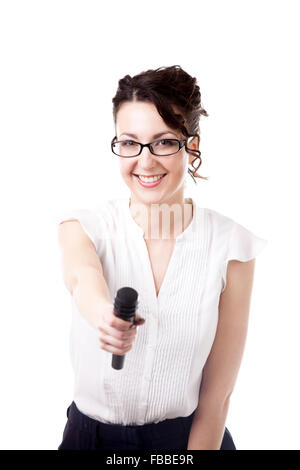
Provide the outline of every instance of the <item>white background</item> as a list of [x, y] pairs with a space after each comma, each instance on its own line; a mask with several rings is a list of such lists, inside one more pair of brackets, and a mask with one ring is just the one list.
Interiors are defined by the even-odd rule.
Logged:
[[299, 26], [296, 1], [154, 1], [150, 2], [126, 1], [9, 1], [0, 1], [0, 57], [1, 245], [1, 297], [0, 354], [1, 358], [0, 445], [2, 449], [56, 449], [61, 441], [66, 419], [66, 408], [72, 402], [73, 376], [69, 355], [69, 332], [71, 317], [70, 295], [62, 281], [56, 219], [60, 212], [72, 208], [93, 208], [104, 198], [128, 196], [129, 191], [119, 174], [118, 159], [111, 154], [110, 142], [114, 134], [111, 101], [117, 90], [118, 80], [126, 74], [134, 75], [148, 69], [177, 64], [198, 80], [202, 96], [202, 103], [210, 117], [200, 119], [202, 163], [199, 173], [210, 178], [208, 182], [200, 180], [196, 188], [189, 176], [186, 196], [193, 195], [200, 206], [212, 208], [236, 220], [257, 235], [268, 240], [268, 247], [257, 257], [248, 336], [243, 360], [226, 422], [238, 449], [300, 449], [299, 372], [299, 210], [297, 200], [299, 193]]

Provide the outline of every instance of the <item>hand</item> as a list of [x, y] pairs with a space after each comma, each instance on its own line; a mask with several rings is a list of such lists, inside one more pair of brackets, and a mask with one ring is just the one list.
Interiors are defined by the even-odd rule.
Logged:
[[128, 321], [123, 320], [114, 314], [114, 306], [109, 303], [101, 306], [101, 312], [97, 328], [99, 332], [98, 336], [100, 344], [100, 348], [117, 355], [123, 355], [131, 349], [132, 349], [132, 345], [136, 335], [137, 327], [145, 323], [145, 319], [142, 318], [137, 314], [133, 323]]

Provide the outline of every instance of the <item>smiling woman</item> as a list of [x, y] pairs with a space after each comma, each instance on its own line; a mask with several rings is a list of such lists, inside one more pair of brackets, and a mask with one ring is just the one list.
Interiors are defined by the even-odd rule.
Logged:
[[[197, 171], [201, 164], [201, 153], [199, 149], [200, 137], [199, 119], [201, 115], [208, 116], [207, 112], [202, 106], [200, 89], [195, 78], [186, 73], [179, 65], [170, 67], [162, 67], [155, 70], [149, 70], [133, 77], [127, 75], [119, 81], [118, 91], [113, 99], [113, 115], [116, 128], [116, 135], [112, 142], [124, 137], [130, 137], [137, 140], [145, 138], [154, 140], [162, 136], [185, 139], [185, 151], [191, 155], [189, 162], [193, 167], [187, 170], [194, 180], [197, 178], [208, 179], [199, 175]], [[156, 119], [151, 120], [151, 126], [145, 136], [146, 124], [145, 120], [138, 121], [139, 116], [133, 116], [122, 119], [120, 108], [129, 103], [142, 105], [147, 103], [155, 107]], [[193, 146], [187, 147], [187, 140], [192, 137]], [[194, 164], [199, 159], [197, 168]], [[153, 129], [154, 123], [157, 130]]]
[[[206, 110], [202, 107], [200, 89], [195, 78], [186, 73], [180, 66], [172, 66], [149, 70], [133, 77], [127, 75], [119, 81], [119, 87], [113, 100], [113, 114], [116, 134], [111, 143], [112, 152], [120, 157], [120, 173], [131, 192], [130, 203], [130, 208], [138, 204], [142, 205], [146, 210], [146, 217], [144, 221], [136, 219], [137, 223], [147, 232], [150, 224], [150, 233], [157, 230], [157, 226], [151, 228], [154, 206], [158, 204], [162, 214], [167, 204], [167, 212], [172, 204], [178, 205], [184, 212], [184, 206], [189, 203], [183, 198], [187, 172], [196, 184], [196, 178], [209, 179], [199, 175], [197, 171], [202, 162], [199, 149], [200, 139], [199, 119], [201, 115], [208, 116]], [[179, 225], [185, 229], [191, 220], [192, 214], [190, 214], [190, 220], [179, 221]], [[177, 231], [171, 222], [171, 232]], [[162, 223], [161, 230], [166, 230]], [[197, 167], [193, 166], [198, 161]]]
[[[130, 197], [103, 201], [97, 211], [71, 211], [59, 220], [70, 222], [60, 227], [60, 241], [63, 257], [64, 279], [73, 296], [72, 308], [73, 314], [71, 349], [75, 375], [74, 399], [67, 411], [68, 419], [59, 450], [84, 449], [148, 449], [163, 450], [208, 449], [235, 450], [235, 444], [225, 424], [231, 395], [240, 365], [246, 335], [255, 258], [267, 243], [230, 218], [211, 209], [202, 207], [192, 198], [185, 198], [184, 187], [187, 176], [208, 180], [196, 173], [201, 163], [199, 144], [199, 118], [207, 115], [201, 104], [200, 90], [195, 79], [176, 65], [147, 71], [132, 77], [128, 75], [121, 79], [113, 103], [115, 135], [110, 144], [114, 157], [119, 159], [121, 175], [130, 192]], [[128, 285], [139, 293], [139, 305], [135, 326], [114, 316], [114, 301], [117, 290]], [[126, 354], [125, 369], [117, 371], [111, 367], [111, 354]]]
[[[120, 172], [131, 193], [130, 207], [137, 204], [143, 205], [147, 210], [145, 220], [136, 221], [146, 231], [150, 222], [150, 232], [154, 231], [152, 224], [154, 206], [158, 204], [163, 213], [165, 205], [179, 205], [182, 210], [185, 204], [184, 195], [184, 186], [188, 164], [195, 157], [187, 151], [197, 151], [198, 141], [191, 142], [188, 150], [186, 144], [187, 140], [179, 129], [166, 129], [166, 124], [158, 112], [155, 104], [145, 101], [136, 100], [119, 104], [116, 123], [116, 137], [112, 143], [112, 151], [120, 157]], [[135, 135], [136, 141], [125, 139], [129, 135]], [[164, 138], [158, 139], [157, 135]], [[186, 224], [190, 223], [189, 219]]]

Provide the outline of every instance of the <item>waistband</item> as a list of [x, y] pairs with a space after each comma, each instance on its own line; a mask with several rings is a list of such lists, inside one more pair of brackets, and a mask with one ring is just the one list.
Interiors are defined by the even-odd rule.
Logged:
[[167, 419], [157, 423], [147, 423], [143, 425], [122, 425], [106, 423], [94, 419], [82, 413], [77, 407], [73, 400], [67, 411], [68, 420], [72, 423], [79, 427], [79, 429], [95, 433], [99, 432], [103, 435], [109, 435], [111, 439], [118, 439], [124, 432], [135, 435], [138, 433], [145, 438], [159, 438], [164, 435], [172, 436], [172, 432], [176, 435], [178, 435], [178, 431], [188, 432], [191, 426], [195, 411], [190, 415], [186, 417], [179, 417], [172, 419]]

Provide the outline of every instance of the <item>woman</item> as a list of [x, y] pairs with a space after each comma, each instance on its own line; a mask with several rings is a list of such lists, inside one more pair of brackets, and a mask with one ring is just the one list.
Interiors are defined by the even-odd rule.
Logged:
[[[82, 210], [72, 211], [60, 218], [59, 232], [65, 284], [72, 295], [73, 319], [71, 337], [71, 354], [75, 377], [74, 398], [67, 411], [68, 418], [59, 450], [76, 449], [142, 449], [235, 450], [235, 444], [225, 423], [231, 397], [240, 365], [245, 342], [253, 281], [255, 257], [267, 243], [230, 218], [211, 209], [200, 207], [193, 198], [184, 198], [185, 177], [208, 179], [196, 173], [201, 163], [199, 127], [200, 115], [208, 116], [201, 104], [201, 95], [196, 80], [178, 65], [143, 72], [133, 77], [127, 75], [121, 80], [113, 103], [115, 134], [110, 147], [119, 160], [122, 178], [130, 190], [130, 197], [103, 201], [96, 211]], [[138, 313], [134, 325], [115, 316], [113, 310], [114, 299], [119, 287], [132, 286], [138, 293]], [[126, 355], [123, 369], [115, 370], [111, 364], [113, 354]]]

